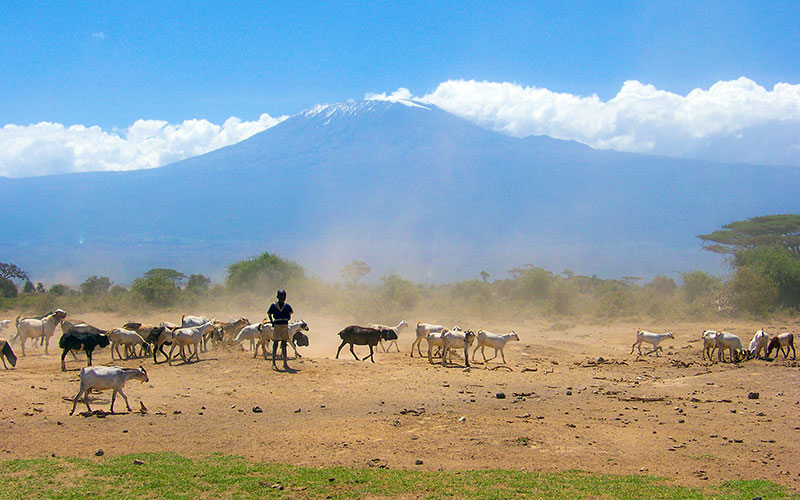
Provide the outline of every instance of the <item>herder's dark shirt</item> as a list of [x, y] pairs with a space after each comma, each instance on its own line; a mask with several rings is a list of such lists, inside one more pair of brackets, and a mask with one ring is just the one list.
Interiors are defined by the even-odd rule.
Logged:
[[273, 324], [287, 324], [293, 313], [293, 309], [288, 303], [284, 303], [282, 310], [276, 303], [272, 303], [267, 313], [273, 318]]

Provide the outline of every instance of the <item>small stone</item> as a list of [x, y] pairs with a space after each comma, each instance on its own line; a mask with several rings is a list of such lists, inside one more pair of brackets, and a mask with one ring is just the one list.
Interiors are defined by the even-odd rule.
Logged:
[[597, 364], [601, 364], [605, 362], [605, 359], [601, 356], [602, 357], [598, 357], [597, 362]]
[[128, 433], [128, 430], [127, 429], [123, 429], [122, 433]]
[[415, 465], [423, 465], [423, 460], [418, 459], [416, 460], [415, 461]]
[[301, 412], [301, 408], [296, 408], [298, 409], [294, 410], [294, 413], [299, 413]]
[[460, 423], [462, 423], [466, 421], [466, 417], [463, 416], [458, 419], [459, 424]]
[[638, 470], [641, 472], [647, 472], [648, 470], [648, 468], [646, 467], [642, 467]]
[[685, 421], [685, 419], [680, 419], [679, 418], [678, 423], [684, 423]]
[[182, 414], [181, 410], [177, 410], [173, 411], [174, 416], [175, 415], [178, 415]]
[[499, 392], [495, 394], [495, 397], [498, 399], [505, 399], [506, 397], [505, 393], [501, 392]]
[[749, 392], [748, 395], [748, 399], [754, 399], [752, 400], [759, 399], [760, 395], [758, 392]]
[[252, 412], [255, 413], [263, 413], [263, 412], [262, 408], [256, 405], [252, 407]]
[[104, 454], [104, 450], [102, 449], [98, 449], [94, 452], [95, 456], [103, 456]]
[[141, 460], [137, 459], [136, 458], [133, 462], [134, 465], [142, 465], [145, 463]]
[[64, 424], [60, 421], [57, 421], [56, 424], [60, 426]]
[[565, 394], [568, 396], [571, 396], [572, 395], [572, 391], [571, 390], [567, 390]]

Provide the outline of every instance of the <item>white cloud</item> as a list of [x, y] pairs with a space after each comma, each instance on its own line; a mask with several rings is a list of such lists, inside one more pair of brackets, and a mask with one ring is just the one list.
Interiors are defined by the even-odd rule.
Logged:
[[[633, 80], [625, 82], [616, 97], [604, 102], [595, 95], [586, 97], [509, 83], [456, 80], [441, 83], [434, 92], [417, 99], [437, 106], [481, 125], [519, 137], [531, 135], [546, 135], [558, 138], [575, 140], [597, 148], [734, 162], [800, 165], [800, 85], [778, 83], [770, 91], [743, 77], [736, 80], [718, 82], [706, 90], [696, 89], [683, 96]], [[405, 89], [399, 89], [404, 98], [408, 98]]]
[[22, 177], [85, 171], [128, 170], [156, 167], [194, 156], [238, 142], [275, 125], [287, 117], [276, 118], [264, 113], [255, 121], [243, 121], [235, 117], [228, 118], [221, 126], [202, 119], [187, 120], [180, 124], [172, 124], [158, 120], [138, 120], [126, 130], [116, 133], [106, 131], [96, 126], [88, 127], [81, 125], [65, 126], [61, 124], [45, 122], [24, 126], [10, 124], [0, 128], [0, 175], [10, 177]]

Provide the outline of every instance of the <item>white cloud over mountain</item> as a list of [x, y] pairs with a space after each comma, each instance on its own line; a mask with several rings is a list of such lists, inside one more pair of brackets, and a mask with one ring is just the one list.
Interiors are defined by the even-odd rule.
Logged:
[[[455, 80], [442, 83], [432, 93], [416, 99], [435, 105], [478, 124], [519, 137], [531, 135], [546, 135], [561, 139], [572, 139], [596, 148], [733, 162], [764, 164], [780, 164], [800, 166], [800, 85], [778, 83], [770, 91], [746, 78], [730, 81], [719, 81], [707, 90], [695, 89], [684, 96], [662, 90], [634, 80], [625, 82], [618, 94], [608, 101], [603, 101], [595, 95], [587, 97], [555, 92], [542, 88], [521, 86], [517, 84]], [[406, 88], [383, 98], [409, 97]]]
[[[408, 89], [402, 88], [390, 94], [371, 94], [366, 98], [404, 102], [415, 100], [433, 104], [480, 125], [515, 136], [542, 135], [574, 140], [596, 148], [733, 162], [800, 166], [800, 85], [779, 83], [769, 90], [744, 77], [735, 80], [718, 82], [707, 89], [696, 89], [683, 96], [633, 80], [625, 82], [616, 96], [604, 102], [596, 95], [582, 96], [508, 83], [453, 80], [441, 83], [431, 94], [415, 98]], [[45, 122], [24, 126], [10, 124], [0, 128], [0, 176], [18, 177], [98, 170], [127, 170], [157, 167], [241, 141], [286, 119], [262, 114], [258, 120], [247, 122], [231, 116], [221, 126], [200, 118], [173, 124], [159, 120], [138, 120], [125, 130], [108, 131], [96, 126], [72, 125]]]
[[138, 120], [127, 129], [117, 132], [106, 131], [97, 126], [69, 125], [45, 122], [24, 126], [10, 124], [0, 128], [0, 176], [22, 177], [85, 171], [128, 170], [156, 167], [194, 156], [238, 142], [277, 124], [287, 117], [272, 117], [265, 113], [255, 121], [243, 121], [235, 117], [228, 118], [221, 126], [203, 119], [187, 120], [177, 125], [159, 120]]

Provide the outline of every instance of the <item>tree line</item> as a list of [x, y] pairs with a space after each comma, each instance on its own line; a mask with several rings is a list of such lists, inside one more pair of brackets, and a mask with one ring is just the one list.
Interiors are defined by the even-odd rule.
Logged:
[[65, 301], [88, 307], [111, 311], [129, 310], [136, 307], [165, 308], [177, 307], [262, 307], [280, 286], [292, 290], [293, 303], [301, 302], [318, 311], [367, 318], [384, 317], [405, 313], [435, 314], [439, 317], [471, 315], [487, 318], [519, 313], [525, 316], [618, 318], [642, 316], [672, 318], [706, 318], [712, 316], [737, 316], [762, 317], [778, 311], [794, 314], [800, 311], [800, 214], [764, 216], [730, 223], [711, 233], [699, 235], [706, 250], [727, 255], [732, 274], [725, 279], [699, 271], [681, 273], [679, 281], [661, 274], [647, 282], [636, 276], [607, 279], [577, 274], [569, 269], [556, 273], [530, 264], [511, 269], [505, 275], [494, 279], [484, 270], [473, 279], [436, 285], [414, 283], [395, 274], [383, 275], [377, 284], [365, 284], [364, 279], [373, 271], [367, 263], [354, 260], [341, 269], [342, 282], [326, 282], [310, 275], [299, 263], [266, 253], [228, 265], [224, 283], [214, 284], [206, 276], [165, 268], [150, 269], [126, 287], [113, 283], [108, 277], [90, 276], [75, 289], [57, 283], [46, 290], [40, 282], [34, 286], [27, 273], [13, 264], [0, 263], [0, 308], [22, 307], [44, 309]]

